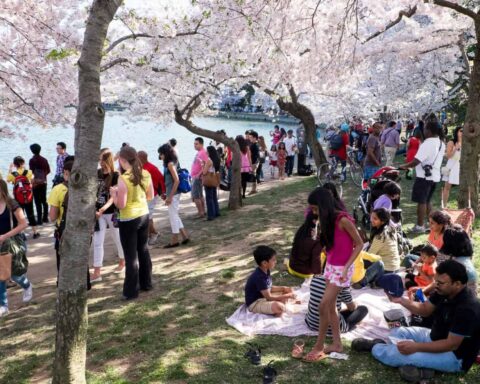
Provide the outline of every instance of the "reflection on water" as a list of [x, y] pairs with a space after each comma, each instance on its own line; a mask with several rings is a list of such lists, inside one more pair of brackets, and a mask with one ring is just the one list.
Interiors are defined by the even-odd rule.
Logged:
[[[158, 159], [157, 148], [172, 138], [177, 138], [177, 149], [181, 165], [189, 169], [194, 157], [193, 140], [197, 136], [175, 123], [165, 126], [159, 125], [151, 121], [130, 122], [125, 119], [125, 114], [107, 114], [101, 147], [109, 147], [116, 151], [120, 148], [122, 143], [126, 142], [137, 149], [147, 151], [150, 161], [163, 169]], [[27, 164], [32, 155], [29, 146], [33, 143], [39, 143], [42, 148], [42, 154], [49, 162], [53, 174], [55, 171], [56, 143], [63, 140], [67, 145], [67, 152], [72, 154], [73, 148], [74, 132], [73, 128], [64, 128], [58, 127], [47, 129], [39, 127], [30, 127], [26, 133], [27, 139], [0, 140], [0, 171], [5, 178], [8, 168], [14, 157], [19, 155], [25, 158]], [[217, 130], [224, 129], [230, 137], [242, 134], [247, 130], [253, 129], [265, 137], [267, 145], [271, 143], [269, 131], [273, 129], [274, 123], [233, 120], [208, 117], [195, 119], [195, 123], [199, 126], [211, 130]], [[51, 186], [52, 175], [48, 175], [49, 187]], [[207, 145], [211, 140], [205, 139]]]

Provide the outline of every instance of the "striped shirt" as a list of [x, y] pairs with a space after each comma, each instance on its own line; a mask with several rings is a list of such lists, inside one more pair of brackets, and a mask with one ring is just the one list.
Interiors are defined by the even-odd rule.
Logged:
[[[312, 280], [310, 287], [310, 298], [308, 306], [308, 311], [305, 320], [306, 323], [309, 328], [314, 331], [318, 331], [319, 325], [319, 306], [324, 294], [326, 287], [326, 281], [323, 275], [315, 275]], [[350, 292], [350, 288], [343, 288], [339, 293], [337, 297], [337, 311], [340, 312], [342, 302], [349, 305], [353, 300]], [[343, 333], [348, 331], [348, 325], [343, 316], [339, 313], [340, 331]], [[331, 336], [330, 326], [327, 332], [327, 336]]]

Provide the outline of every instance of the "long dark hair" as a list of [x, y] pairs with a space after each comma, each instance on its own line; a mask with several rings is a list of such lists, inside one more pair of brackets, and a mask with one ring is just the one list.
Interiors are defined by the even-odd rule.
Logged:
[[[386, 209], [384, 207], [373, 210], [373, 214], [374, 212], [383, 224], [379, 226], [381, 227], [376, 228], [372, 227], [371, 229], [370, 238], [370, 243], [372, 242], [375, 236], [383, 234], [386, 228], [391, 229], [390, 222], [391, 216], [390, 212]], [[393, 230], [389, 230], [388, 229], [387, 233], [392, 239], [394, 236]]]
[[235, 139], [239, 145], [240, 149], [240, 151], [244, 154], [248, 153], [249, 143], [243, 136], [239, 135], [235, 138]]
[[178, 160], [177, 156], [173, 147], [168, 143], [166, 143], [159, 147], [158, 150], [159, 155], [164, 155], [163, 164], [166, 169], [168, 167], [168, 163], [173, 162], [171, 163], [176, 164]]
[[453, 133], [453, 141], [455, 145], [458, 141], [458, 132], [464, 128], [460, 126], [459, 126], [457, 127], [456, 127]]
[[216, 172], [218, 172], [220, 169], [220, 159], [218, 155], [218, 153], [215, 147], [213, 146], [209, 146], [205, 149], [207, 149], [208, 155], [213, 164], [213, 166]]
[[330, 182], [325, 182], [322, 187], [327, 189], [331, 192], [334, 199], [335, 205], [335, 209], [339, 211], [343, 211], [347, 212], [347, 210], [344, 203], [339, 195], [337, 190], [335, 184], [334, 184]]
[[306, 217], [304, 222], [298, 229], [294, 237], [292, 249], [305, 239], [307, 238], [311, 238], [311, 235], [312, 231], [316, 226], [316, 222], [318, 218], [313, 212], [309, 212]]
[[308, 204], [317, 206], [318, 210], [318, 216], [320, 228], [320, 234], [319, 238], [322, 243], [322, 245], [329, 249], [333, 246], [334, 238], [334, 232], [336, 220], [339, 213], [336, 209], [334, 199], [330, 190], [322, 187], [319, 187], [310, 193], [308, 200]]
[[101, 163], [102, 162], [104, 163], [105, 167], [102, 166], [102, 169], [100, 169], [100, 173], [104, 174], [103, 168], [107, 168], [108, 170], [108, 174], [106, 178], [105, 179], [105, 189], [109, 189], [112, 185], [113, 179], [115, 172], [115, 168], [113, 160], [113, 154], [109, 148], [102, 148], [100, 152]]
[[130, 181], [136, 186], [140, 185], [142, 189], [145, 189], [142, 183], [143, 179], [141, 162], [138, 157], [137, 152], [134, 148], [127, 145], [120, 150], [119, 157], [127, 161], [132, 167]]
[[443, 234], [443, 245], [440, 252], [446, 255], [456, 257], [473, 257], [473, 246], [470, 238], [463, 228], [457, 224], [447, 228], [446, 228]]

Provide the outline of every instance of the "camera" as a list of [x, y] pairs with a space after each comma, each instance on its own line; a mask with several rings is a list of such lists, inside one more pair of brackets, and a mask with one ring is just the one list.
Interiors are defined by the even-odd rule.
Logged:
[[431, 177], [432, 175], [432, 167], [433, 169], [432, 165], [425, 165], [421, 168], [423, 168], [425, 175], [425, 177]]

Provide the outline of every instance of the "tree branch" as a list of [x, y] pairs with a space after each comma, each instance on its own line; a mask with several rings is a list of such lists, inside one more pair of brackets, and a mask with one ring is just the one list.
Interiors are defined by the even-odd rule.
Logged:
[[102, 66], [101, 65], [100, 72], [103, 72], [118, 64], [127, 63], [129, 63], [129, 60], [125, 58], [117, 58], [106, 64]]
[[[453, 2], [445, 0], [432, 0], [433, 4], [443, 7], [452, 9], [473, 19], [473, 20], [480, 21], [480, 14], [479, 14], [474, 11]], [[425, 0], [424, 1], [425, 3], [429, 3], [431, 1]]]
[[105, 50], [104, 54], [108, 54], [110, 52], [118, 45], [125, 41], [130, 39], [145, 38], [154, 38], [165, 39], [186, 36], [193, 35], [197, 34], [200, 27], [203, 21], [201, 18], [195, 27], [194, 30], [190, 31], [177, 33], [175, 36], [152, 35], [145, 33], [133, 33], [129, 35], [124, 36], [116, 40]]
[[404, 10], [400, 11], [397, 18], [386, 25], [386, 26], [383, 30], [375, 32], [364, 41], [363, 44], [377, 37], [401, 22], [404, 16], [405, 17], [410, 18], [415, 14], [417, 10], [417, 6], [412, 7], [414, 8], [410, 7], [408, 10]]

